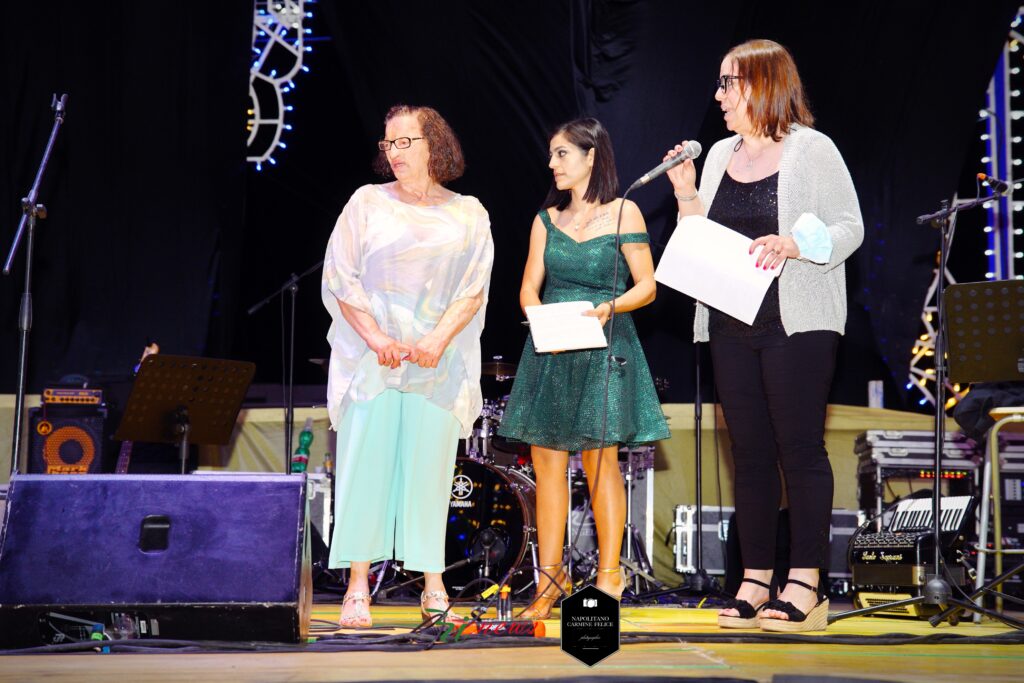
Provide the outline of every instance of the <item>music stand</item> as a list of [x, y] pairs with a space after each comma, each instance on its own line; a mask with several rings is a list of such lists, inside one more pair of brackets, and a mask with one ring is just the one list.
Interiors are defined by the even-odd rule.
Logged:
[[179, 446], [182, 474], [185, 473], [189, 444], [224, 445], [230, 440], [241, 405], [255, 372], [255, 364], [250, 362], [159, 354], [150, 356], [143, 361], [131, 391], [122, 420], [115, 435], [115, 439], [145, 442], [174, 443]]
[[[1009, 280], [951, 285], [947, 289], [944, 314], [948, 332], [948, 360], [950, 381], [961, 384], [987, 382], [1021, 381], [1024, 377], [1024, 281]], [[989, 494], [996, 498], [993, 508], [999, 510], [998, 497], [1002, 495], [997, 480], [991, 483], [986, 475], [983, 485], [981, 528], [978, 570], [980, 574], [978, 585], [983, 582], [987, 549], [982, 546], [987, 535]], [[968, 597], [979, 604], [985, 593], [1020, 602], [998, 591], [999, 585], [1024, 570], [1024, 562], [1006, 573], [1002, 572], [998, 543], [996, 553], [996, 576], [990, 583], [980, 586]], [[998, 430], [1005, 423], [1019, 419], [1007, 417], [998, 421], [988, 434], [988, 465], [985, 472], [992, 468], [995, 480], [998, 476]], [[957, 615], [964, 608], [952, 606], [931, 618], [933, 625], [948, 617]], [[1019, 628], [1024, 626], [1021, 621], [1003, 619]], [[974, 609], [976, 611], [999, 619], [987, 611]], [[996, 614], [1001, 606], [997, 598]], [[996, 514], [997, 535], [999, 519]]]
[[1002, 281], [956, 284], [947, 287], [944, 316], [947, 324], [949, 378], [952, 382], [962, 384], [982, 382], [1017, 381], [1024, 380], [1024, 281]]

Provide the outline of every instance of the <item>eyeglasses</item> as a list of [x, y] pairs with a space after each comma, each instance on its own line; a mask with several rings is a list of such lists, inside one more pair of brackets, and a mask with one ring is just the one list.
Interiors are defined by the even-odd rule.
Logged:
[[742, 76], [734, 75], [722, 75], [715, 82], [717, 89], [721, 90], [723, 94], [728, 92], [733, 81], [743, 80]]
[[414, 140], [418, 140], [425, 139], [422, 137], [400, 137], [393, 140], [382, 139], [378, 143], [378, 149], [383, 152], [389, 151], [393, 145], [396, 149], [404, 149], [409, 148]]

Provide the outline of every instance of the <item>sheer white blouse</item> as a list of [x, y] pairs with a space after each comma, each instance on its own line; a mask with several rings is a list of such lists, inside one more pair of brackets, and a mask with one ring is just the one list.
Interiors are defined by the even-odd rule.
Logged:
[[[439, 407], [451, 412], [461, 425], [463, 437], [468, 437], [482, 406], [480, 383], [481, 358], [480, 337], [483, 329], [493, 255], [488, 213], [476, 198], [457, 194], [440, 206], [416, 206], [397, 200], [384, 185], [366, 185], [356, 190], [343, 210], [328, 242], [322, 277], [322, 299], [333, 320], [327, 338], [331, 346], [328, 387], [328, 408], [333, 427], [338, 428], [347, 408], [354, 402], [369, 401], [388, 388], [422, 394]], [[377, 356], [341, 315], [338, 299], [373, 316], [384, 334], [410, 345], [432, 330], [454, 302], [483, 294], [483, 303], [471, 321], [454, 337], [434, 370], [403, 361], [397, 369], [378, 365]]]

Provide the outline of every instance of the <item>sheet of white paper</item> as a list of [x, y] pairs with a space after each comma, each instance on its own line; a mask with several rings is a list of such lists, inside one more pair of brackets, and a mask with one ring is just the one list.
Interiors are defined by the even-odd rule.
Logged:
[[607, 344], [599, 319], [593, 316], [583, 316], [582, 312], [595, 309], [592, 303], [584, 301], [571, 301], [558, 303], [525, 307], [535, 348], [539, 352], [563, 351], [593, 348], [605, 348]]
[[754, 267], [760, 250], [748, 254], [752, 240], [733, 230], [701, 216], [687, 216], [680, 221], [670, 239], [656, 270], [655, 278], [658, 282], [677, 290], [748, 324], [752, 324], [772, 279], [780, 275], [784, 266], [771, 270]]

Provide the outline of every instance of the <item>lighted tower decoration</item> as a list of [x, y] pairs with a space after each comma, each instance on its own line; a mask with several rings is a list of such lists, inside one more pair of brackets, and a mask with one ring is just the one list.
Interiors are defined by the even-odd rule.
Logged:
[[311, 29], [306, 26], [313, 13], [307, 10], [314, 0], [256, 0], [254, 7], [252, 50], [254, 58], [250, 70], [250, 92], [247, 127], [247, 161], [256, 165], [257, 170], [262, 170], [264, 163], [277, 164], [273, 153], [287, 146], [282, 139], [284, 131], [292, 129], [286, 118], [294, 107], [286, 102], [286, 95], [295, 88], [294, 79], [300, 71], [308, 72], [308, 66], [303, 63], [304, 54], [312, 49], [308, 44]]

